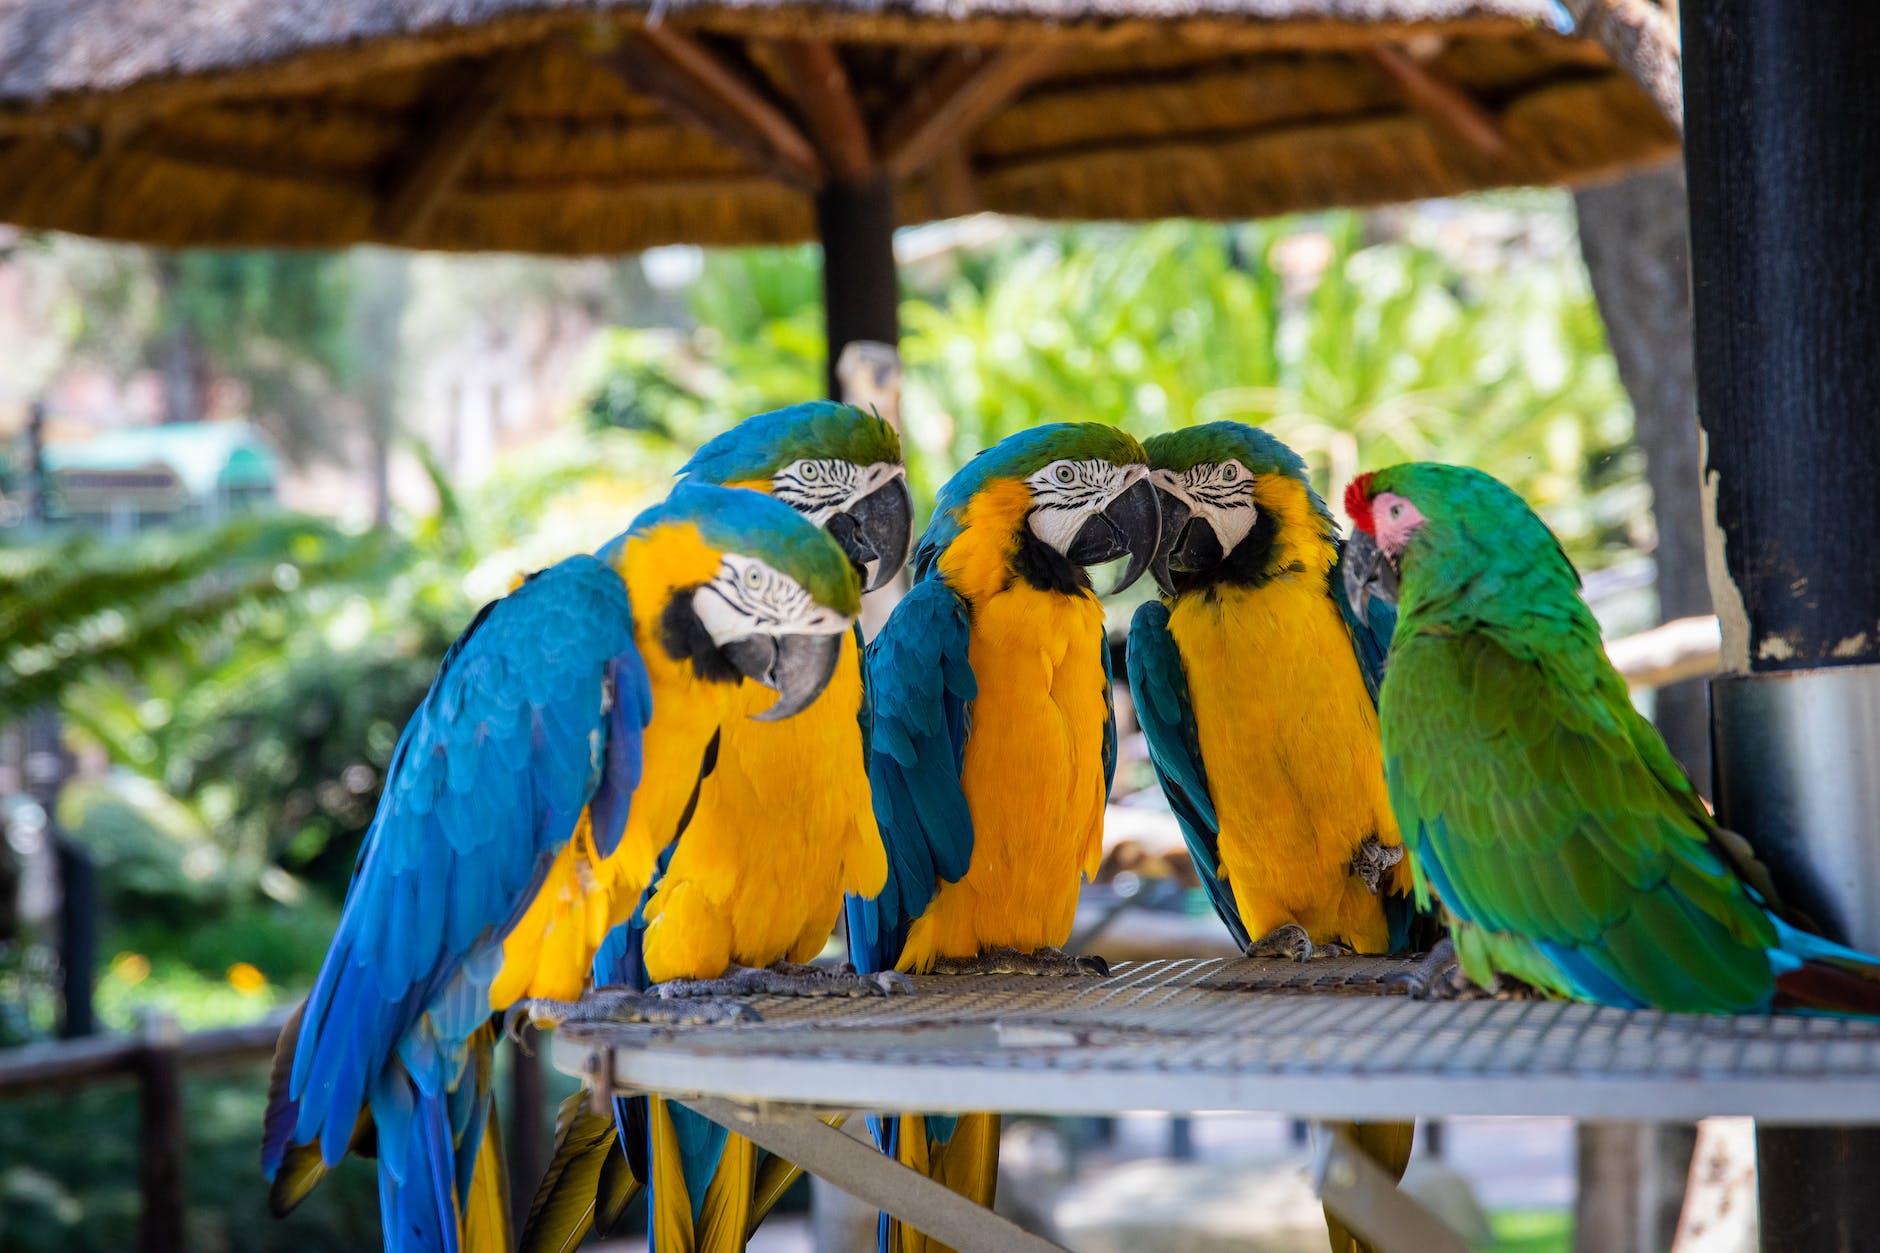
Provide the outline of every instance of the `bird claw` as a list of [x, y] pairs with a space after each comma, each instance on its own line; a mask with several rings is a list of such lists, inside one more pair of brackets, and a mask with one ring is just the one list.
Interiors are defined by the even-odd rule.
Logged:
[[1350, 861], [1350, 873], [1362, 881], [1373, 895], [1381, 895], [1385, 876], [1403, 860], [1405, 852], [1401, 845], [1385, 845], [1373, 834], [1365, 837]]
[[1461, 969], [1452, 938], [1446, 936], [1408, 970], [1391, 976], [1386, 984], [1403, 987], [1411, 999], [1425, 1001], [1453, 1001], [1491, 999], [1505, 1000], [1542, 999], [1542, 994], [1518, 981], [1498, 977], [1494, 989], [1483, 989]]
[[655, 986], [654, 993], [664, 999], [716, 998], [761, 995], [803, 997], [846, 997], [913, 993], [912, 982], [894, 970], [860, 975], [849, 965], [837, 968], [781, 961], [765, 968], [738, 967], [716, 980], [672, 980]]
[[757, 1011], [733, 1001], [702, 996], [675, 1005], [659, 986], [647, 992], [615, 987], [596, 989], [573, 1002], [533, 998], [518, 1002], [505, 1013], [504, 1029], [511, 1039], [517, 1039], [520, 1023], [524, 1018], [538, 1028], [559, 1026], [574, 1023], [648, 1023], [668, 1025], [715, 1025], [762, 1021]]
[[1304, 962], [1312, 958], [1316, 950], [1305, 929], [1295, 923], [1286, 923], [1276, 928], [1258, 940], [1250, 942], [1243, 951], [1247, 958], [1282, 958]]
[[1013, 974], [1054, 977], [1092, 975], [1107, 978], [1111, 971], [1108, 962], [1100, 956], [1092, 954], [1074, 955], [1056, 947], [1045, 947], [1029, 951], [1008, 947], [995, 947], [984, 950], [973, 958], [940, 958], [934, 964], [933, 973], [946, 975]]

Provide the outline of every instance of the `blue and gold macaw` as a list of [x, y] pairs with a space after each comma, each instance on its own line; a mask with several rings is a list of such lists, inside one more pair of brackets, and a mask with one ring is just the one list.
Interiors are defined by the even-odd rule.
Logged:
[[[424, 702], [403, 731], [322, 972], [278, 1045], [262, 1152], [277, 1214], [292, 1208], [359, 1136], [376, 1144], [385, 1245], [390, 1251], [506, 1248], [499, 1149], [489, 1131], [492, 1018], [526, 996], [578, 995], [595, 945], [634, 906], [690, 800], [713, 732], [729, 714], [745, 677], [779, 693], [763, 718], [784, 718], [810, 705], [828, 682], [859, 607], [859, 583], [841, 547], [790, 509], [753, 493], [684, 485], [596, 554], [560, 562], [485, 608], [449, 651]], [[685, 1012], [645, 997], [633, 1017], [684, 1018]], [[571, 974], [559, 961], [571, 949], [580, 957]]]
[[[1215, 422], [1152, 437], [1145, 444], [1163, 512], [1164, 541], [1153, 568], [1164, 598], [1141, 605], [1131, 626], [1128, 666], [1132, 696], [1154, 767], [1216, 912], [1247, 955], [1309, 957], [1317, 952], [1398, 953], [1434, 942], [1431, 920], [1419, 918], [1384, 778], [1376, 701], [1395, 616], [1389, 605], [1372, 601], [1365, 621], [1356, 619], [1338, 581], [1342, 544], [1331, 515], [1311, 486], [1302, 459], [1273, 436], [1243, 423]], [[1347, 1125], [1348, 1135], [1400, 1177], [1409, 1157], [1412, 1123]], [[1332, 1220], [1332, 1245], [1340, 1253], [1363, 1246]]]
[[[594, 983], [710, 995], [750, 993], [844, 995], [886, 990], [884, 981], [801, 965], [817, 955], [833, 930], [845, 893], [875, 895], [886, 877], [885, 854], [869, 800], [862, 726], [863, 696], [858, 639], [848, 636], [826, 689], [811, 706], [783, 725], [755, 720], [773, 696], [747, 684], [737, 714], [721, 727], [714, 769], [700, 784], [695, 811], [672, 846], [647, 903], [632, 923], [619, 926], [595, 963]], [[591, 1113], [584, 1092], [564, 1104], [554, 1159], [523, 1231], [522, 1250], [570, 1249], [592, 1228], [608, 1229], [644, 1183], [653, 1183], [648, 1208], [653, 1241], [662, 1252], [743, 1247], [748, 1233], [798, 1173], [689, 1111], [655, 1098], [619, 1099], [613, 1117]], [[686, 481], [722, 483], [772, 495], [825, 529], [847, 552], [868, 591], [892, 578], [908, 557], [912, 511], [898, 437], [890, 425], [851, 406], [817, 401], [750, 418], [706, 444], [680, 471]]]
[[[867, 684], [873, 715], [869, 777], [889, 863], [887, 886], [874, 900], [852, 897], [847, 908], [850, 952], [859, 971], [1069, 973], [1103, 969], [1100, 961], [1065, 955], [1081, 881], [1097, 869], [1116, 746], [1105, 616], [1083, 568], [1129, 556], [1119, 590], [1135, 580], [1153, 559], [1160, 521], [1142, 447], [1128, 434], [1098, 423], [1048, 425], [1018, 433], [981, 453], [944, 486], [915, 557], [914, 583], [867, 652]], [[982, 1204], [989, 1204], [996, 1179], [998, 1117], [976, 1113], [956, 1119], [912, 1116], [875, 1124], [883, 1149]], [[924, 1236], [883, 1218], [883, 1245], [924, 1248]]]

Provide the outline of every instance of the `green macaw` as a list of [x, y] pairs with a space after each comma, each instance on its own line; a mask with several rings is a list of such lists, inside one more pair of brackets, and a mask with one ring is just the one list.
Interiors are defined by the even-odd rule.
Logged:
[[1655, 730], [1631, 705], [1625, 682], [1608, 660], [1576, 572], [1555, 538], [1515, 492], [1480, 470], [1411, 462], [1362, 476], [1347, 490], [1346, 509], [1364, 536], [1347, 560], [1347, 587], [1360, 613], [1371, 595], [1396, 596], [1400, 611], [1380, 704], [1388, 786], [1422, 902], [1438, 898], [1448, 913], [1462, 972], [1486, 989], [1504, 975], [1556, 996], [1620, 1007], [1720, 1013], [1796, 1008], [1858, 1013], [1880, 1013], [1880, 959], [1813, 935], [1781, 902], [1745, 839], [1717, 824]]

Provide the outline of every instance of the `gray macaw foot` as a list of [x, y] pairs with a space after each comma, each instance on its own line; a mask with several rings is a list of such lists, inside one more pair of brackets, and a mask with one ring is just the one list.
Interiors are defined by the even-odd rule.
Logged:
[[1253, 958], [1281, 958], [1305, 962], [1320, 950], [1313, 945], [1306, 930], [1296, 923], [1286, 923], [1274, 929], [1266, 935], [1249, 943], [1244, 950], [1245, 957]]
[[828, 967], [781, 961], [765, 968], [733, 967], [725, 976], [710, 980], [671, 980], [654, 986], [653, 993], [664, 999], [736, 997], [759, 995], [806, 997], [856, 997], [914, 993], [910, 979], [894, 970], [859, 975], [852, 966]]
[[1381, 894], [1385, 876], [1403, 860], [1405, 853], [1401, 845], [1385, 846], [1374, 834], [1366, 837], [1351, 859], [1350, 872], [1364, 883], [1373, 895]]
[[1391, 976], [1387, 983], [1404, 987], [1409, 998], [1419, 1000], [1459, 999], [1461, 992], [1448, 986], [1459, 977], [1463, 983], [1473, 986], [1461, 972], [1452, 939], [1446, 936], [1405, 971]]
[[932, 973], [947, 975], [1000, 974], [1019, 974], [1054, 977], [1092, 975], [1107, 977], [1110, 972], [1108, 961], [1097, 955], [1073, 955], [1055, 947], [1046, 947], [1027, 952], [1009, 947], [995, 947], [984, 950], [973, 958], [940, 958], [935, 963]]
[[504, 1014], [504, 1034], [516, 1041], [523, 1021], [543, 1030], [571, 1023], [651, 1023], [671, 1025], [706, 1025], [761, 1021], [761, 1015], [747, 1006], [723, 999], [697, 999], [676, 1003], [654, 994], [616, 986], [590, 991], [575, 1002], [535, 997], [516, 1002]]
[[1496, 975], [1494, 987], [1485, 988], [1475, 983], [1460, 967], [1452, 940], [1445, 936], [1432, 950], [1421, 958], [1407, 971], [1392, 977], [1390, 983], [1403, 986], [1412, 999], [1432, 1001], [1469, 1000], [1529, 1001], [1550, 999], [1548, 994], [1520, 980], [1504, 975]]

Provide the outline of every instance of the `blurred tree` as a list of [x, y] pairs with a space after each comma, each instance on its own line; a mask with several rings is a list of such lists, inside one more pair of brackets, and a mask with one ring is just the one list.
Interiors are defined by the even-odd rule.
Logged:
[[167, 389], [167, 420], [196, 420], [204, 415], [204, 389], [212, 371], [234, 377], [248, 388], [256, 416], [293, 459], [339, 451], [328, 409], [352, 376], [357, 345], [351, 334], [353, 263], [342, 253], [191, 251], [163, 255], [156, 265], [162, 298], [158, 353]]
[[[1366, 465], [1430, 456], [1484, 465], [1537, 501], [1579, 562], [1601, 566], [1639, 541], [1631, 528], [1647, 499], [1626, 403], [1579, 260], [1564, 248], [1509, 265], [1503, 250], [1465, 264], [1430, 242], [1388, 237], [1367, 243], [1363, 216], [1332, 215], [1231, 227], [1172, 221], [1142, 228], [1086, 227], [1029, 233], [963, 258], [935, 287], [910, 292], [902, 312], [908, 384], [905, 407], [918, 494], [926, 498], [975, 451], [1018, 429], [1046, 421], [1090, 419], [1120, 423], [1144, 433], [1225, 417], [1263, 424], [1299, 448], [1329, 490]], [[713, 255], [690, 305], [701, 326], [689, 336], [630, 330], [610, 333], [598, 357], [589, 414], [650, 429], [655, 421], [686, 445], [744, 414], [821, 394], [821, 346], [814, 257], [800, 249]], [[1559, 224], [1568, 245], [1563, 198], [1519, 201], [1511, 212]]]

